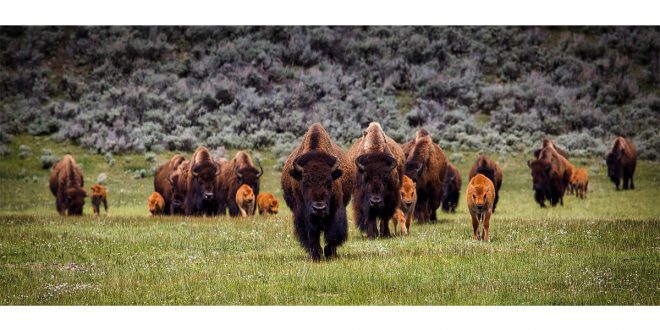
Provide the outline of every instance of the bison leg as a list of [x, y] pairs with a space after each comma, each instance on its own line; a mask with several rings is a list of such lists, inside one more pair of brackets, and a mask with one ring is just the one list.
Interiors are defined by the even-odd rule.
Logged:
[[321, 255], [320, 237], [320, 233], [317, 231], [310, 231], [309, 233], [308, 231], [309, 252], [310, 256], [313, 261], [320, 261]]
[[374, 218], [370, 215], [367, 221], [367, 237], [370, 239], [374, 239], [376, 235], [377, 229], [377, 219]]
[[489, 212], [484, 215], [483, 226], [483, 240], [487, 242], [490, 242], [489, 229], [489, 221], [491, 214]]
[[494, 200], [493, 205], [493, 211], [492, 211], [494, 214], [499, 198], [499, 193], [496, 191]]
[[389, 225], [389, 221], [390, 219], [382, 216], [381, 221], [380, 236], [383, 237], [388, 237], [390, 236]]
[[471, 215], [472, 220], [473, 232], [472, 238], [473, 240], [477, 240], [478, 238], [479, 222], [475, 215]]
[[336, 248], [342, 244], [347, 239], [348, 235], [348, 228], [347, 219], [346, 215], [345, 208], [341, 208], [337, 210], [330, 225], [325, 229], [324, 234], [326, 245], [324, 249], [324, 254], [327, 260], [336, 257]]

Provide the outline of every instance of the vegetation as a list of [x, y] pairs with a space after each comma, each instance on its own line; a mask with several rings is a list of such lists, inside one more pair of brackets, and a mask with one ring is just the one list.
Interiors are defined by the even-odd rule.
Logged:
[[[587, 200], [566, 197], [564, 207], [540, 209], [533, 200], [530, 177], [525, 155], [493, 156], [504, 169], [504, 181], [497, 210], [491, 222], [492, 244], [470, 241], [471, 227], [463, 196], [467, 181], [465, 176], [477, 155], [471, 152], [450, 154], [464, 178], [457, 214], [439, 213], [439, 223], [426, 225], [413, 224], [410, 236], [367, 241], [351, 223], [349, 241], [339, 249], [339, 259], [312, 264], [293, 236], [290, 210], [282, 206], [278, 215], [245, 220], [224, 218], [147, 218], [146, 199], [153, 188], [151, 177], [133, 178], [134, 171], [154, 166], [149, 157], [131, 153], [112, 156], [114, 166], [107, 163], [108, 158], [71, 144], [59, 144], [43, 138], [18, 134], [8, 146], [11, 152], [0, 160], [0, 279], [0, 304], [12, 305], [29, 304], [112, 304], [243, 304], [319, 305], [324, 304], [402, 304], [425, 305], [456, 304], [485, 305], [660, 305], [659, 286], [660, 213], [656, 203], [660, 188], [660, 162], [640, 161], [634, 191], [616, 191], [606, 177], [606, 169], [598, 156], [572, 159], [575, 165], [588, 168], [591, 175]], [[50, 149], [57, 157], [70, 150], [82, 166], [88, 186], [102, 175], [109, 189], [110, 216], [92, 217], [89, 199], [83, 217], [61, 217], [56, 214], [53, 198], [48, 190], [48, 170], [42, 170], [39, 155], [19, 158], [19, 146], [23, 144], [34, 150]], [[282, 202], [275, 154], [265, 151], [260, 154], [266, 171], [262, 180], [262, 191], [272, 191]], [[173, 154], [156, 153], [156, 163], [161, 163]]]
[[398, 142], [409, 139], [416, 127], [426, 127], [446, 149], [457, 151], [494, 150], [503, 154], [523, 151], [547, 134], [558, 136], [557, 143], [579, 156], [600, 156], [616, 134], [634, 138], [643, 159], [660, 159], [660, 88], [660, 27], [193, 27], [1, 27], [0, 32], [0, 138], [0, 154], [4, 154], [12, 135], [24, 133], [77, 143], [95, 153], [177, 150], [189, 151], [200, 143], [212, 147], [263, 149], [288, 145], [303, 134], [308, 124], [320, 120], [341, 143], [350, 143], [371, 120], [378, 120]]

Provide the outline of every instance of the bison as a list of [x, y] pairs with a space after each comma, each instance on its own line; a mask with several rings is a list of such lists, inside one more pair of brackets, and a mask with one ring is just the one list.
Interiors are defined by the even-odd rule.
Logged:
[[260, 193], [257, 197], [257, 203], [259, 211], [259, 214], [277, 214], [279, 205], [278, 201], [272, 193]]
[[501, 187], [503, 179], [503, 173], [500, 167], [492, 160], [483, 154], [482, 156], [480, 156], [472, 167], [469, 174], [469, 181], [477, 174], [482, 174], [490, 179], [494, 185], [495, 189], [495, 195], [493, 203], [493, 213], [495, 212], [496, 208], [499, 198], [499, 191]]
[[415, 206], [417, 200], [416, 195], [416, 187], [414, 182], [407, 176], [404, 174], [400, 191], [400, 203], [395, 215], [397, 222], [395, 225], [395, 235], [397, 231], [397, 227], [401, 228], [401, 233], [405, 235], [409, 233], [410, 227], [413, 217]]
[[95, 184], [91, 186], [92, 195], [91, 193], [91, 201], [94, 215], [100, 215], [100, 207], [102, 203], [107, 214], [108, 209], [107, 204], [107, 188], [104, 186], [99, 184]]
[[623, 181], [623, 190], [634, 189], [634, 185], [633, 176], [636, 168], [637, 154], [636, 148], [631, 141], [622, 137], [617, 137], [614, 142], [612, 148], [605, 158], [608, 170], [608, 176], [615, 185], [617, 190], [619, 190], [620, 181]]
[[[308, 252], [312, 260], [319, 261], [322, 252], [328, 260], [336, 256], [336, 250], [347, 238], [348, 234], [346, 210], [346, 206], [350, 200], [355, 174], [355, 164], [349, 161], [343, 150], [337, 145], [332, 142], [330, 136], [320, 124], [316, 123], [310, 126], [303, 138], [300, 145], [294, 149], [287, 159], [282, 172], [281, 181], [285, 202], [293, 212], [295, 232], [300, 243]], [[326, 245], [322, 250], [320, 244], [320, 237], [323, 231]]]
[[246, 184], [242, 184], [238, 189], [235, 197], [235, 201], [239, 208], [240, 213], [243, 218], [254, 215], [256, 202], [254, 193], [250, 186]]
[[217, 187], [219, 202], [219, 213], [224, 215], [227, 208], [230, 216], [239, 216], [240, 212], [235, 200], [236, 193], [241, 185], [246, 184], [252, 189], [254, 194], [258, 196], [260, 183], [260, 178], [263, 174], [263, 169], [258, 162], [259, 169], [256, 168], [249, 154], [245, 151], [239, 151], [232, 160], [227, 162], [217, 161], [216, 162], [222, 163], [221, 170], [218, 180], [221, 178], [222, 182], [218, 182]]
[[582, 168], [577, 168], [572, 174], [570, 184], [576, 196], [583, 199], [586, 198], [586, 194], [588, 189], [588, 173], [586, 169]]
[[[466, 198], [469, 211], [472, 219], [473, 233], [472, 238], [473, 240], [482, 239], [487, 242], [490, 242], [489, 222], [494, 208], [495, 188], [492, 181], [487, 177], [479, 173], [471, 178], [466, 191]], [[484, 228], [480, 233], [480, 226]]]
[[429, 133], [424, 129], [420, 129], [417, 133], [415, 140], [410, 146], [410, 150], [405, 163], [405, 174], [411, 178], [416, 184], [417, 192], [417, 202], [414, 215], [418, 222], [437, 221], [436, 212], [441, 203], [442, 191], [442, 184], [446, 174], [447, 160], [443, 151], [437, 144], [433, 143]]
[[174, 172], [170, 175], [168, 180], [169, 184], [171, 197], [169, 214], [176, 215], [185, 214], [184, 202], [187, 195], [187, 188], [188, 176], [190, 172], [190, 160], [185, 160], [180, 163]]
[[163, 197], [157, 192], [153, 192], [148, 198], [147, 200], [148, 204], [149, 216], [163, 215], [165, 211], [165, 202]]
[[393, 216], [400, 201], [399, 192], [403, 175], [404, 156], [400, 146], [385, 134], [378, 123], [372, 122], [362, 135], [353, 145], [348, 152], [347, 156], [350, 161], [355, 163], [357, 170], [352, 195], [352, 201], [355, 223], [362, 232], [366, 232], [369, 239], [373, 239], [378, 234], [377, 223], [379, 218], [381, 220], [380, 237], [386, 237], [390, 235], [389, 228], [389, 221]]
[[216, 163], [212, 158], [209, 151], [206, 147], [199, 147], [194, 153], [191, 159], [185, 184], [186, 186], [186, 192], [184, 202], [184, 208], [186, 215], [215, 215], [219, 209], [219, 204], [216, 185], [220, 170]]
[[545, 207], [545, 200], [548, 199], [553, 207], [559, 203], [563, 206], [563, 197], [567, 186], [570, 181], [570, 173], [569, 175], [567, 160], [551, 147], [547, 147], [542, 149], [537, 160], [532, 161], [528, 161], [528, 167], [530, 168], [533, 181], [533, 189], [535, 193], [535, 199], [541, 207]]
[[71, 155], [67, 154], [62, 159], [53, 165], [49, 181], [50, 189], [52, 193], [56, 198], [56, 209], [60, 215], [83, 215], [84, 200], [87, 195], [83, 188], [84, 181], [82, 172]]
[[441, 200], [441, 204], [442, 208], [445, 212], [450, 212], [454, 213], [457, 206], [458, 201], [459, 201], [461, 185], [462, 183], [459, 171], [452, 163], [448, 163], [447, 167], [447, 171], [443, 183], [443, 192]]
[[154, 191], [159, 193], [162, 197], [164, 201], [164, 214], [174, 214], [171, 210], [182, 210], [181, 205], [172, 207], [173, 196], [172, 187], [170, 180], [170, 176], [175, 172], [181, 163], [185, 161], [184, 157], [180, 155], [174, 155], [167, 163], [163, 164], [157, 168], [154, 178]]

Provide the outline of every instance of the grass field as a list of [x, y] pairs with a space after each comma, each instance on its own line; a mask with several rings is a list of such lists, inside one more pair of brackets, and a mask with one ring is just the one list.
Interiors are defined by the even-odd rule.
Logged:
[[[349, 240], [338, 250], [339, 258], [330, 262], [312, 263], [293, 237], [291, 214], [285, 206], [277, 216], [244, 220], [224, 218], [146, 218], [146, 198], [153, 188], [151, 177], [134, 180], [132, 170], [155, 166], [142, 155], [115, 156], [115, 166], [108, 166], [101, 155], [91, 154], [75, 146], [56, 144], [44, 139], [18, 135], [13, 141], [11, 155], [0, 161], [0, 305], [160, 305], [164, 304], [265, 305], [401, 305], [660, 305], [660, 204], [660, 163], [643, 161], [638, 166], [635, 191], [615, 192], [600, 158], [572, 160], [576, 165], [588, 168], [591, 176], [588, 200], [566, 197], [564, 207], [541, 209], [533, 200], [530, 175], [523, 156], [499, 160], [505, 172], [500, 202], [491, 223], [492, 243], [473, 242], [463, 194], [456, 214], [439, 213], [439, 223], [426, 225], [413, 224], [410, 236], [368, 241], [351, 224]], [[40, 148], [51, 148], [58, 156], [69, 150], [82, 165], [88, 187], [102, 171], [108, 174], [110, 216], [92, 217], [88, 199], [83, 217], [64, 218], [57, 215], [47, 182], [49, 171], [39, 168]], [[262, 151], [266, 172], [262, 181], [262, 191], [273, 191], [283, 204], [273, 155]], [[466, 174], [477, 155], [466, 152], [457, 164], [466, 187]], [[34, 155], [24, 160], [17, 156], [20, 143], [31, 146]], [[167, 152], [158, 156], [158, 164], [173, 155]]]

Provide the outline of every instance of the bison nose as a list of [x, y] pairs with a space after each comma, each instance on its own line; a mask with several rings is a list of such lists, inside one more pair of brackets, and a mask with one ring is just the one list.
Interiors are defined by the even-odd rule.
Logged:
[[484, 207], [484, 205], [476, 205], [477, 209], [482, 210]]
[[312, 208], [315, 212], [319, 212], [325, 210], [327, 206], [325, 202], [312, 202]]
[[377, 205], [381, 204], [382, 200], [382, 198], [378, 196], [372, 196], [369, 201], [371, 205]]
[[247, 201], [249, 203], [250, 203], [254, 200], [252, 198], [248, 198]]
[[213, 195], [215, 195], [211, 192], [206, 192], [204, 193], [204, 197], [205, 199], [209, 199], [213, 198]]
[[407, 206], [405, 207], [411, 207], [412, 206], [412, 202], [405, 202], [403, 203]]

